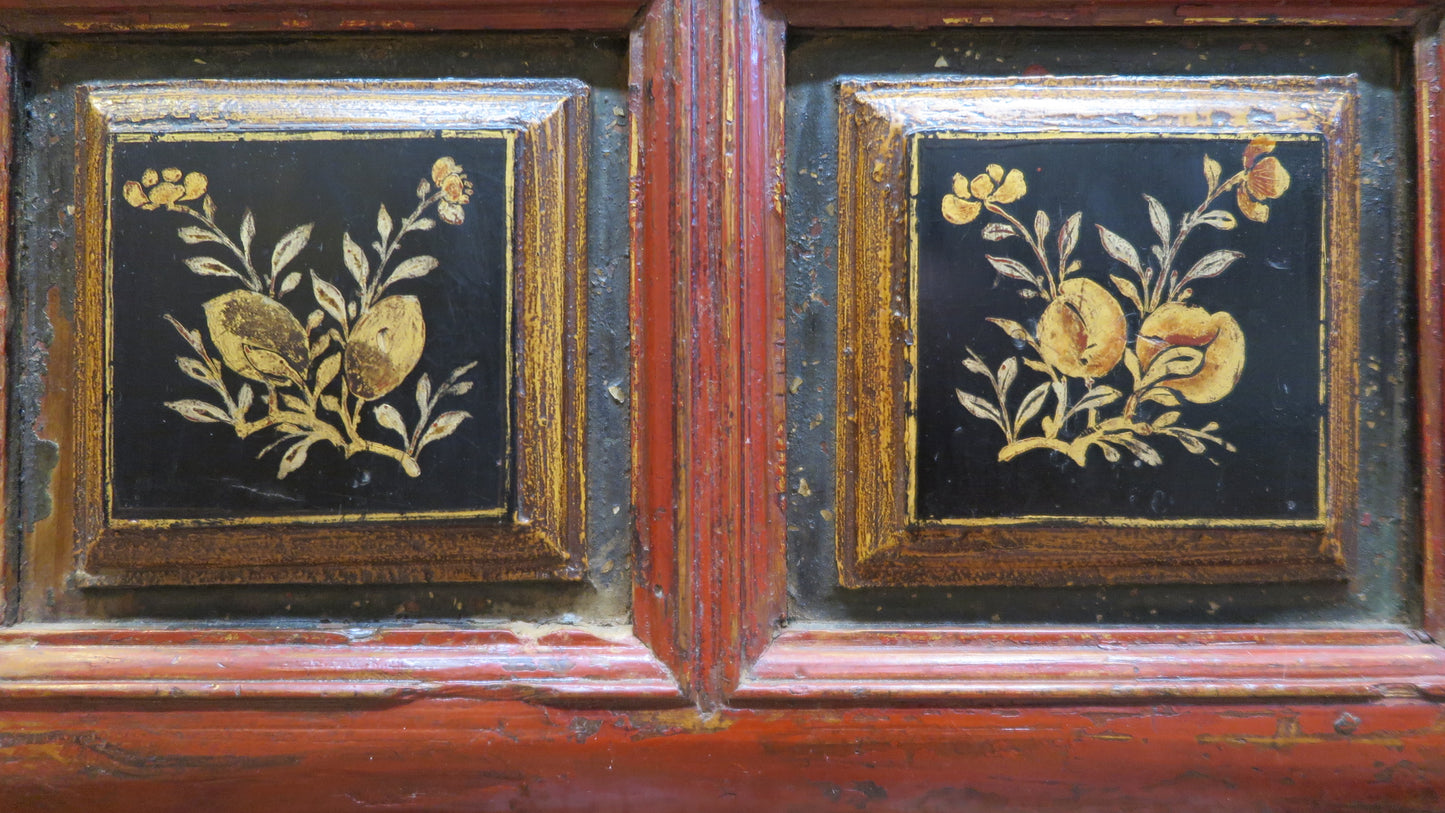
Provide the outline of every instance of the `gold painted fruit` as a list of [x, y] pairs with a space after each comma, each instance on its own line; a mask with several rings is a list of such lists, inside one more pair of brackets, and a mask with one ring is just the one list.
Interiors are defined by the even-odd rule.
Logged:
[[402, 383], [419, 361], [425, 342], [425, 325], [419, 300], [413, 295], [387, 297], [379, 302], [357, 321], [351, 332], [346, 345], [343, 368], [346, 381], [352, 393], [364, 400], [373, 400], [384, 396]]
[[210, 335], [225, 364], [240, 375], [259, 381], [284, 382], [303, 377], [309, 358], [305, 331], [289, 309], [267, 296], [248, 290], [236, 290], [210, 300], [203, 305]]
[[1068, 376], [1082, 378], [1098, 378], [1113, 369], [1121, 359], [1125, 348], [1127, 327], [1123, 310], [1114, 297], [1094, 281], [1084, 278], [1073, 278], [1062, 283], [1057, 297], [1053, 299], [1040, 318], [1037, 333], [1041, 351], [1045, 361]]
[[1171, 347], [1193, 347], [1205, 353], [1202, 365], [1195, 374], [1182, 378], [1160, 381], [1193, 403], [1212, 403], [1220, 400], [1231, 392], [1240, 378], [1246, 357], [1244, 335], [1237, 321], [1227, 312], [1210, 313], [1201, 307], [1169, 302], [1155, 311], [1142, 323], [1136, 347], [1141, 369], [1147, 374], [1153, 358]]

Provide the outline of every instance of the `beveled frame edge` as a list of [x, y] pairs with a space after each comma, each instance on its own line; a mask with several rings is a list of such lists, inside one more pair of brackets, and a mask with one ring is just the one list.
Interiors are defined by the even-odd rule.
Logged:
[[539, 0], [523, 4], [505, 0], [477, 0], [461, 4], [439, 0], [349, 0], [345, 3], [255, 1], [241, 4], [212, 0], [184, 3], [148, 0], [120, 4], [103, 0], [68, 0], [58, 3], [37, 4], [31, 0], [0, 0], [0, 36], [21, 37], [169, 33], [275, 32], [280, 33], [439, 32], [484, 30], [536, 31], [561, 29], [611, 31], [624, 30], [645, 4], [645, 0]]
[[[567, 379], [567, 372], [585, 368], [586, 295], [585, 204], [587, 145], [587, 87], [578, 81], [550, 80], [329, 82], [304, 80], [102, 83], [80, 87], [77, 197], [82, 212], [104, 212], [104, 147], [112, 129], [151, 131], [238, 129], [302, 130], [329, 127], [391, 129], [505, 129], [517, 131], [513, 244], [513, 433], [516, 521], [392, 522], [343, 526], [284, 524], [218, 528], [127, 529], [106, 526], [103, 503], [103, 322], [105, 242], [101, 217], [81, 217], [76, 312], [73, 422], [56, 475], [56, 494], [73, 494], [75, 512], [57, 511], [56, 536], [37, 531], [29, 543], [63, 545], [66, 538], [77, 540], [76, 584], [81, 587], [147, 586], [168, 584], [420, 582], [583, 578], [586, 570], [584, 472], [585, 376]], [[411, 117], [399, 123], [395, 103], [409, 101]], [[564, 304], [565, 320], [547, 319], [554, 302]], [[191, 113], [181, 126], [167, 123], [179, 110]], [[70, 375], [52, 363], [50, 377]], [[298, 544], [307, 548], [304, 557], [289, 549]]]
[[1078, 702], [1133, 703], [1144, 700], [1198, 702], [1233, 700], [1372, 700], [1402, 698], [1445, 700], [1445, 651], [1417, 632], [1393, 629], [1356, 630], [1223, 628], [1101, 629], [1097, 628], [901, 629], [829, 629], [789, 631], [778, 637], [731, 696], [739, 706], [773, 706], [800, 703], [831, 705], [916, 705], [963, 706]]
[[634, 636], [585, 627], [530, 632], [501, 629], [414, 628], [378, 630], [359, 638], [351, 629], [207, 629], [56, 628], [41, 624], [0, 629], [0, 707], [12, 702], [119, 701], [153, 700], [208, 703], [275, 701], [344, 702], [348, 704], [393, 703], [428, 698], [520, 700], [551, 706], [662, 708], [684, 705], [686, 700], [668, 669]]
[[[1051, 586], [1104, 583], [1200, 583], [1337, 579], [1346, 577], [1346, 550], [1353, 547], [1353, 508], [1357, 485], [1358, 248], [1355, 241], [1358, 201], [1355, 83], [1352, 77], [1062, 77], [894, 79], [844, 78], [839, 87], [839, 235], [838, 346], [845, 349], [838, 374], [837, 554], [843, 586], [1000, 585]], [[967, 526], [913, 521], [909, 507], [912, 379], [909, 375], [915, 310], [907, 223], [912, 139], [931, 132], [996, 126], [998, 107], [1014, 96], [1033, 102], [1035, 89], [1070, 94], [1069, 110], [1052, 110], [1042, 103], [1009, 126], [1019, 131], [1093, 129], [1088, 114], [1126, 96], [1154, 113], [1149, 130], [1314, 132], [1323, 137], [1328, 181], [1325, 197], [1328, 388], [1323, 467], [1328, 470], [1323, 530], [1187, 526], [1143, 527], [1059, 522]], [[1191, 118], [1195, 104], [1212, 111], [1237, 108], [1240, 113], [1227, 126]], [[1267, 109], [1275, 118], [1265, 125], [1241, 120], [1245, 110]]]

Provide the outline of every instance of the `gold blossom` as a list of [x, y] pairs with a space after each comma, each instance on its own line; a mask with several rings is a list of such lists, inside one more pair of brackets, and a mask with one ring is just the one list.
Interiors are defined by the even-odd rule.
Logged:
[[1236, 190], [1236, 200], [1241, 213], [1255, 222], [1267, 222], [1269, 215], [1269, 207], [1264, 201], [1279, 198], [1290, 186], [1290, 175], [1276, 157], [1267, 155], [1277, 146], [1275, 140], [1269, 136], [1261, 135], [1252, 140], [1245, 152], [1243, 158], [1245, 177]]
[[159, 173], [154, 169], [144, 170], [140, 181], [126, 181], [122, 191], [123, 197], [130, 205], [150, 211], [163, 207], [172, 210], [185, 209], [176, 203], [200, 198], [207, 192], [208, 178], [199, 172], [182, 173], [180, 169], [172, 167], [163, 169]]
[[432, 167], [431, 176], [441, 195], [441, 199], [438, 203], [438, 215], [443, 221], [453, 225], [461, 225], [464, 219], [464, 210], [460, 207], [469, 202], [474, 189], [462, 168], [451, 156], [444, 156], [436, 161]]
[[1162, 385], [1175, 390], [1184, 398], [1195, 403], [1212, 403], [1221, 400], [1231, 392], [1240, 378], [1245, 360], [1245, 337], [1239, 325], [1232, 315], [1223, 311], [1212, 313], [1201, 307], [1170, 302], [1151, 313], [1141, 325], [1136, 345], [1140, 366], [1147, 372], [1152, 362], [1159, 354], [1172, 347], [1190, 347], [1203, 351], [1203, 360], [1197, 371], [1186, 377], [1161, 381]]
[[1065, 281], [1060, 287], [1058, 296], [1051, 302], [1040, 318], [1037, 331], [1041, 354], [1047, 363], [1069, 376], [1079, 378], [1098, 378], [1113, 369], [1121, 359], [1125, 348], [1127, 324], [1121, 306], [1104, 288], [1088, 278], [1077, 277]]
[[987, 203], [1006, 204], [1016, 201], [1027, 192], [1026, 183], [1022, 172], [1016, 168], [1006, 172], [999, 164], [989, 164], [985, 171], [970, 180], [959, 174], [953, 175], [953, 192], [945, 195], [942, 202], [942, 213], [947, 221], [956, 225], [964, 225], [974, 220]]

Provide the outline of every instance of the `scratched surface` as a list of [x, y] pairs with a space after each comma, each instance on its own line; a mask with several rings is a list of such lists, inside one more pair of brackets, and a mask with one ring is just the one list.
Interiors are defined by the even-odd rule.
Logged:
[[47, 302], [68, 318], [73, 295], [74, 225], [71, 219], [74, 124], [73, 88], [77, 83], [102, 79], [535, 77], [577, 78], [591, 85], [592, 112], [589, 205], [588, 511], [589, 577], [582, 584], [339, 588], [246, 587], [89, 592], [37, 585], [34, 551], [22, 561], [20, 603], [24, 620], [76, 618], [187, 618], [269, 623], [277, 619], [350, 620], [517, 620], [537, 622], [618, 623], [627, 617], [630, 599], [629, 538], [627, 301], [628, 285], [626, 74], [626, 41], [621, 37], [542, 35], [402, 38], [189, 41], [176, 37], [35, 45], [22, 55], [29, 80], [24, 97], [17, 196], [30, 202], [17, 220], [26, 224], [17, 241], [17, 283], [19, 353], [14, 360], [17, 458], [27, 477], [17, 497], [21, 530], [49, 513], [48, 477], [56, 451], [37, 424], [52, 331]]
[[[939, 32], [927, 34], [801, 34], [790, 39], [788, 60], [787, 211], [789, 542], [791, 617], [794, 622], [1107, 623], [1264, 624], [1410, 623], [1419, 614], [1415, 572], [1419, 530], [1410, 484], [1417, 481], [1412, 323], [1407, 316], [1412, 306], [1412, 134], [1408, 47], [1387, 35], [1364, 32], [1262, 30], [1244, 33], [1131, 31], [1126, 38], [1110, 32]], [[1354, 577], [1347, 583], [1288, 586], [1130, 587], [1047, 589], [923, 588], [844, 590], [838, 587], [834, 550], [832, 477], [836, 348], [836, 80], [843, 75], [914, 76], [918, 75], [1115, 74], [1122, 71], [1136, 75], [1360, 74], [1362, 315], [1359, 550], [1353, 553]]]

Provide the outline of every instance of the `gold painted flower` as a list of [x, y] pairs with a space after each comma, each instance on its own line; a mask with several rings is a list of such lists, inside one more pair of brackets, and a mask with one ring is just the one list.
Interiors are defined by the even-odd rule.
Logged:
[[1172, 302], [1164, 305], [1149, 315], [1141, 325], [1136, 345], [1140, 365], [1147, 377], [1151, 365], [1157, 356], [1173, 347], [1188, 347], [1203, 351], [1203, 360], [1196, 372], [1185, 377], [1161, 380], [1160, 384], [1176, 391], [1184, 398], [1195, 403], [1212, 403], [1221, 400], [1233, 390], [1241, 375], [1245, 360], [1245, 337], [1237, 321], [1227, 312], [1210, 313], [1201, 307]]
[[432, 167], [431, 176], [441, 195], [441, 199], [438, 204], [438, 215], [443, 221], [453, 225], [463, 224], [464, 216], [462, 205], [468, 203], [473, 192], [473, 187], [462, 167], [448, 155], [437, 160]]
[[1288, 190], [1290, 183], [1290, 175], [1278, 159], [1268, 154], [1277, 146], [1275, 140], [1267, 135], [1261, 135], [1252, 140], [1246, 149], [1243, 158], [1245, 177], [1236, 190], [1237, 204], [1242, 214], [1255, 222], [1267, 222], [1269, 215], [1269, 206], [1264, 201], [1278, 198]]
[[1024, 176], [1020, 170], [1013, 169], [1006, 172], [999, 164], [989, 164], [985, 171], [970, 180], [959, 174], [953, 175], [953, 192], [945, 195], [942, 202], [942, 213], [947, 221], [956, 225], [965, 225], [977, 217], [986, 203], [1006, 204], [1017, 200], [1027, 192]]
[[1098, 378], [1113, 369], [1121, 359], [1125, 348], [1127, 325], [1123, 311], [1117, 300], [1101, 286], [1087, 278], [1077, 277], [1065, 281], [1040, 318], [1037, 331], [1041, 354], [1046, 362], [1066, 375], [1078, 378]]
[[183, 175], [180, 169], [172, 167], [157, 171], [153, 169], [145, 169], [140, 181], [127, 181], [123, 188], [123, 197], [130, 205], [147, 210], [153, 210], [163, 207], [173, 210], [182, 209], [177, 203], [201, 198], [207, 191], [208, 178], [200, 172], [192, 172]]

